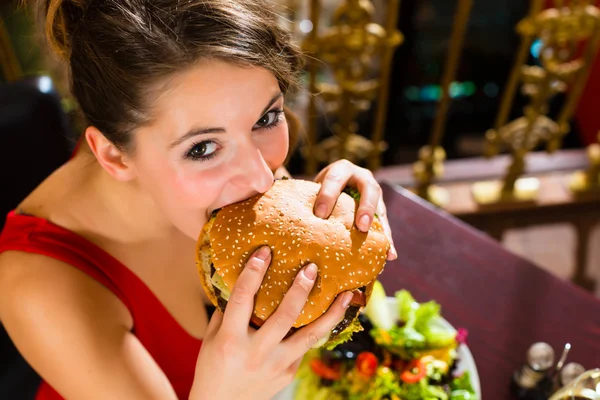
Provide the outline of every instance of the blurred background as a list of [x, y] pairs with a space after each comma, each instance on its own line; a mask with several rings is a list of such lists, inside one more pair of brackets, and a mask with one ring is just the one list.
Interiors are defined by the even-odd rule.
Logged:
[[[596, 89], [600, 87], [600, 64], [597, 57], [600, 22], [595, 1], [453, 0], [280, 0], [272, 2], [299, 45], [311, 56], [303, 73], [303, 87], [288, 99], [306, 135], [288, 165], [292, 175], [310, 176], [328, 162], [343, 157], [370, 168], [382, 182], [411, 189], [419, 198], [498, 239], [507, 248], [531, 260], [562, 279], [569, 280], [600, 296], [600, 287], [595, 283], [600, 277], [600, 207], [597, 136], [600, 129]], [[2, 103], [0, 129], [8, 129], [18, 100], [8, 88], [24, 81], [59, 106], [64, 120], [55, 126], [71, 145], [85, 125], [69, 92], [66, 71], [45, 49], [35, 27], [32, 11], [12, 1], [0, 1], [1, 46], [0, 50]]]

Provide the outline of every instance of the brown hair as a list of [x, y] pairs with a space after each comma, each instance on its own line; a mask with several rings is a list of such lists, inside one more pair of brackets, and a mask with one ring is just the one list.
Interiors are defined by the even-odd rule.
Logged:
[[[41, 10], [45, 18], [45, 34], [51, 48], [67, 63], [70, 74], [70, 87], [88, 123], [98, 128], [109, 140], [120, 148], [127, 149], [135, 128], [149, 121], [151, 93], [158, 83], [204, 59], [216, 59], [244, 66], [257, 66], [267, 69], [275, 75], [284, 94], [294, 84], [301, 62], [300, 52], [290, 41], [289, 33], [280, 27], [273, 5], [264, 0], [43, 0]], [[296, 141], [297, 129], [290, 129], [291, 143]]]

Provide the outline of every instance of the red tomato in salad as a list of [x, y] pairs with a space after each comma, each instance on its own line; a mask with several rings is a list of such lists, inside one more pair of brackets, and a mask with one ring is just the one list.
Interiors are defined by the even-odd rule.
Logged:
[[419, 359], [414, 359], [405, 367], [400, 376], [401, 380], [406, 383], [416, 383], [426, 376], [426, 372], [427, 373], [425, 364]]
[[366, 352], [361, 352], [358, 356], [356, 360], [356, 367], [359, 372], [363, 375], [367, 377], [373, 376], [376, 372], [378, 365], [378, 359], [373, 353], [364, 351]]
[[336, 380], [340, 379], [341, 375], [339, 365], [337, 368], [334, 366], [330, 367], [322, 361], [318, 359], [314, 359], [310, 361], [310, 366], [313, 372], [320, 377], [327, 380]]

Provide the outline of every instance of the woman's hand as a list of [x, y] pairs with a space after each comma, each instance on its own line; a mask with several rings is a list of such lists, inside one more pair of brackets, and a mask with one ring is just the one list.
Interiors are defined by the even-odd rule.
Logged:
[[351, 292], [339, 295], [328, 311], [317, 320], [284, 339], [306, 303], [308, 295], [314, 284], [318, 268], [313, 264], [308, 265], [299, 272], [292, 285], [274, 314], [267, 320], [259, 330], [251, 329], [249, 325], [254, 306], [254, 297], [260, 286], [271, 259], [269, 248], [265, 246], [253, 254], [240, 275], [231, 294], [225, 313], [215, 312], [210, 322], [198, 359], [195, 378], [190, 398], [194, 400], [215, 399], [269, 399], [291, 382], [304, 355], [319, 339], [329, 333], [343, 317], [352, 297]]
[[397, 258], [397, 252], [394, 245], [380, 186], [370, 171], [357, 166], [346, 160], [339, 160], [329, 165], [318, 174], [315, 180], [323, 184], [315, 201], [315, 216], [322, 218], [329, 218], [338, 198], [346, 186], [351, 186], [357, 188], [361, 195], [355, 221], [357, 227], [365, 233], [369, 229], [376, 213], [391, 244], [387, 257], [389, 261]]

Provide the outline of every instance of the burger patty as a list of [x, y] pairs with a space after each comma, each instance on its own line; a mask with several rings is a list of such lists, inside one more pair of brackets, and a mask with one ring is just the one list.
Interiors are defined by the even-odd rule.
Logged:
[[346, 329], [353, 321], [358, 315], [360, 311], [366, 304], [365, 297], [365, 292], [366, 288], [364, 286], [360, 288], [353, 291], [354, 295], [345, 313], [344, 319], [339, 323], [335, 327], [331, 332], [331, 336], [334, 337], [338, 335]]
[[[222, 313], [224, 313], [226, 308], [227, 303], [228, 301], [224, 298], [222, 296], [221, 290], [216, 287], [213, 284], [212, 288], [217, 298], [218, 307]], [[211, 278], [216, 272], [216, 270], [213, 264], [211, 262]]]

